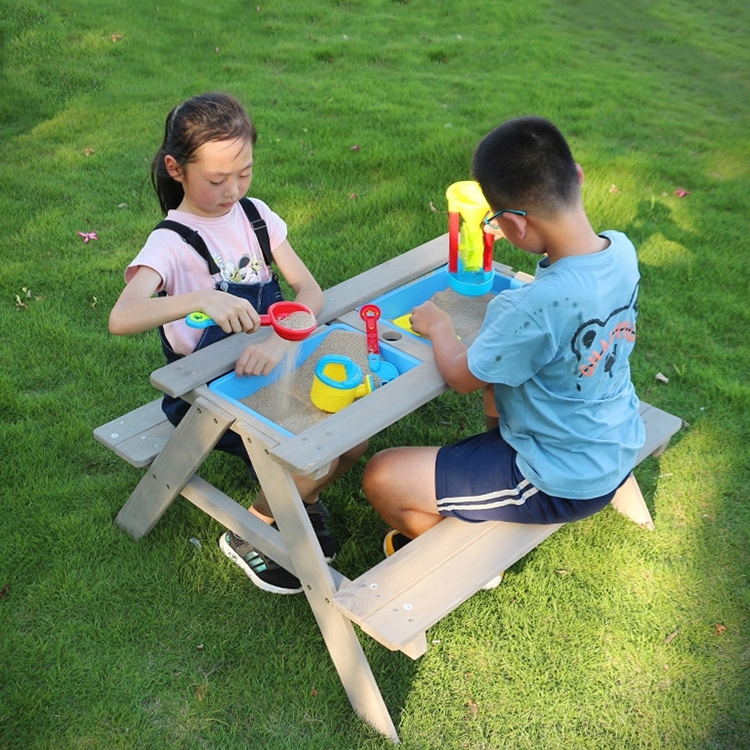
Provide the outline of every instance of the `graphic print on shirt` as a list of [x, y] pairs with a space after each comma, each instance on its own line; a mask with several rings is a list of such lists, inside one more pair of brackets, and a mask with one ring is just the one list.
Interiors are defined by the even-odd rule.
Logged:
[[265, 283], [268, 279], [263, 278], [262, 270], [265, 265], [262, 260], [249, 254], [245, 254], [239, 258], [236, 264], [231, 260], [225, 260], [219, 256], [213, 256], [216, 263], [220, 270], [222, 280], [232, 283], [248, 284]]
[[[611, 379], [623, 342], [631, 345], [627, 349], [632, 349], [636, 336], [636, 322], [638, 311], [637, 301], [639, 284], [637, 283], [628, 303], [612, 311], [604, 320], [592, 319], [582, 324], [576, 331], [571, 340], [571, 349], [578, 362], [578, 378], [590, 378], [601, 368]], [[580, 381], [575, 388], [581, 391]]]

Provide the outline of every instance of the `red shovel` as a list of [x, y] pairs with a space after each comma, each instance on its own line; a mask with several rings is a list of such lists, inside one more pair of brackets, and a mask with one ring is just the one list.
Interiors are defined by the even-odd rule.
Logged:
[[381, 315], [381, 309], [372, 303], [363, 305], [360, 309], [360, 316], [365, 323], [368, 357], [368, 361], [371, 371], [380, 378], [381, 384], [385, 384], [396, 378], [399, 374], [398, 369], [392, 364], [383, 360], [380, 353], [377, 322]]

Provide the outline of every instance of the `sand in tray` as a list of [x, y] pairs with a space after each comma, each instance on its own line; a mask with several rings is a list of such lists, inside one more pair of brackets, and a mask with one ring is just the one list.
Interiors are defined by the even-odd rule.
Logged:
[[487, 306], [490, 300], [494, 298], [495, 294], [489, 293], [479, 296], [466, 296], [449, 288], [442, 291], [435, 293], [431, 299], [438, 307], [449, 314], [457, 335], [461, 338], [478, 333], [485, 315]]
[[310, 393], [317, 364], [321, 357], [330, 354], [347, 356], [358, 365], [364, 375], [370, 373], [367, 356], [366, 338], [363, 334], [353, 331], [335, 329], [330, 331], [302, 365], [295, 369], [290, 369], [295, 361], [297, 346], [287, 354], [287, 362], [282, 362], [279, 366], [286, 369], [278, 380], [262, 388], [240, 401], [267, 419], [281, 426], [293, 434], [297, 434], [307, 428], [323, 420], [328, 414], [316, 408], [310, 399]]
[[[347, 356], [358, 365], [364, 375], [370, 374], [365, 336], [358, 332], [334, 329], [323, 338], [321, 343], [301, 366], [294, 369], [298, 347], [292, 347], [279, 365], [281, 372], [279, 379], [241, 400], [243, 404], [292, 433], [297, 434], [326, 418], [328, 414], [316, 408], [309, 399], [316, 366], [321, 357], [330, 354]], [[451, 316], [457, 335], [462, 337], [478, 332], [484, 317], [487, 304], [495, 296], [490, 293], [476, 297], [462, 295], [449, 288], [432, 296], [432, 301]]]

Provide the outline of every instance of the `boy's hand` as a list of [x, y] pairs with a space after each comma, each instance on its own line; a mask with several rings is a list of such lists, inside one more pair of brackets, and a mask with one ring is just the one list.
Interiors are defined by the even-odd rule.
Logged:
[[431, 332], [437, 327], [445, 325], [452, 329], [452, 324], [449, 315], [438, 307], [432, 301], [428, 301], [416, 307], [412, 312], [410, 319], [411, 326], [414, 331], [429, 338], [432, 338]]
[[236, 333], [241, 332], [252, 333], [260, 327], [260, 316], [250, 302], [232, 294], [216, 290], [211, 290], [210, 294], [202, 307], [202, 311], [212, 319], [226, 333]]
[[291, 342], [286, 341], [274, 333], [261, 343], [249, 345], [245, 349], [235, 365], [235, 372], [237, 376], [250, 375], [268, 375], [292, 347]]

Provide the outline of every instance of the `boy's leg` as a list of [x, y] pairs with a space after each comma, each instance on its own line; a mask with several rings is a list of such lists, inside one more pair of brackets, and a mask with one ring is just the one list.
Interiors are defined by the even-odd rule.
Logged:
[[391, 526], [410, 538], [414, 538], [443, 520], [437, 509], [435, 482], [435, 463], [439, 447], [402, 447], [383, 451], [375, 455], [366, 466], [363, 479], [363, 488], [368, 501]]

